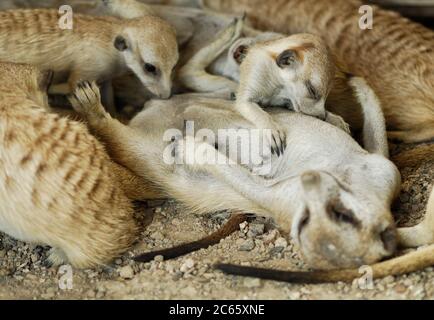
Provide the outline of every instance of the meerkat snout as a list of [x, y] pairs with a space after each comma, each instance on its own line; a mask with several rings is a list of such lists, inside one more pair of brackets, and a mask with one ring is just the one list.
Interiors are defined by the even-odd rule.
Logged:
[[130, 20], [127, 27], [123, 33], [116, 35], [113, 44], [116, 49], [123, 57], [126, 65], [137, 77], [148, 90], [158, 98], [163, 99], [167, 99], [171, 97], [173, 73], [179, 58], [178, 46], [177, 42], [175, 29], [166, 22], [159, 18], [155, 17], [147, 16], [149, 28], [144, 28], [140, 23], [140, 18]]
[[294, 219], [291, 229], [292, 236], [299, 245], [302, 253], [307, 263], [315, 268], [322, 269], [350, 268], [375, 262], [394, 253], [397, 239], [396, 230], [390, 211], [375, 207], [372, 203], [367, 203], [361, 199], [342, 181], [327, 172], [309, 171], [300, 176], [301, 191], [304, 195], [303, 203]]

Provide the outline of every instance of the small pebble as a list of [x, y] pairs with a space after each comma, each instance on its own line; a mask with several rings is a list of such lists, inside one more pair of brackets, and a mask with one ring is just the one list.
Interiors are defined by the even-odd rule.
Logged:
[[249, 251], [253, 250], [255, 246], [255, 241], [254, 243], [253, 239], [248, 239], [244, 241], [244, 243], [239, 246], [239, 251]]
[[156, 240], [162, 240], [164, 237], [162, 233], [158, 231], [154, 232], [149, 236], [153, 239]]
[[285, 238], [282, 237], [278, 238], [275, 242], [275, 247], [281, 247], [286, 248], [288, 245], [287, 240]]
[[279, 234], [278, 230], [277, 229], [273, 229], [268, 233], [264, 235], [263, 240], [264, 244], [267, 245], [275, 241], [277, 238]]
[[261, 286], [261, 280], [257, 278], [245, 278], [243, 282], [244, 286], [248, 288], [257, 288]]
[[159, 262], [163, 262], [164, 261], [164, 257], [161, 255], [157, 255], [159, 256], [155, 256], [154, 261]]
[[134, 276], [134, 271], [132, 267], [128, 265], [119, 269], [119, 274], [121, 278], [126, 279], [132, 279]]
[[265, 229], [265, 225], [264, 224], [260, 224], [254, 223], [256, 224], [250, 224], [248, 233], [247, 234], [248, 236], [253, 238], [259, 236], [263, 234]]
[[399, 294], [405, 293], [407, 291], [407, 287], [402, 284], [397, 284], [394, 288], [395, 292]]
[[187, 273], [193, 269], [195, 265], [195, 263], [192, 259], [188, 259], [181, 265], [180, 270], [183, 273]]

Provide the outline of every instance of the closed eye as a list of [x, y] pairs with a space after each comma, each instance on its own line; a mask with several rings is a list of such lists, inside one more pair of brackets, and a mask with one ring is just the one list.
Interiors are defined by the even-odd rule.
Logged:
[[310, 97], [312, 99], [316, 101], [319, 101], [321, 99], [321, 95], [319, 93], [316, 89], [311, 82], [311, 81], [307, 80], [305, 84]]
[[340, 223], [344, 223], [349, 224], [357, 228], [361, 227], [361, 222], [357, 219], [353, 211], [347, 208], [339, 201], [333, 201], [328, 204], [327, 209], [327, 214], [331, 220]]

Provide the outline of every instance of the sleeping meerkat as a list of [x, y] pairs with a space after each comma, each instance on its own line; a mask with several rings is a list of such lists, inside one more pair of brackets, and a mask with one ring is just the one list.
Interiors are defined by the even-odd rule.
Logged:
[[99, 17], [77, 14], [73, 15], [73, 30], [63, 29], [59, 27], [60, 16], [57, 10], [45, 9], [32, 9], [30, 10], [12, 10], [0, 12], [0, 60], [18, 63], [26, 63], [35, 65], [45, 70], [51, 69], [61, 77], [67, 75], [67, 83], [54, 84], [50, 88], [49, 94], [69, 94], [80, 80], [90, 79], [100, 82], [108, 81], [117, 76], [131, 72], [140, 80], [142, 86], [146, 87], [152, 94], [160, 98], [167, 99], [171, 96], [172, 73], [179, 56], [175, 30], [167, 23], [158, 17], [146, 16], [137, 19], [127, 20], [118, 19], [113, 17]]
[[[371, 29], [360, 28], [358, 23], [361, 17], [359, 10], [366, 1], [350, 0], [285, 0], [269, 2], [258, 0], [166, 0], [156, 2], [185, 4], [229, 13], [239, 13], [246, 12], [254, 27], [266, 30], [270, 29], [285, 33], [309, 32], [321, 35], [328, 45], [345, 65], [349, 72], [365, 77], [380, 98], [387, 122], [390, 138], [410, 143], [434, 140], [434, 90], [434, 75], [432, 67], [434, 63], [434, 31], [395, 12], [372, 5], [375, 26]], [[412, 100], [411, 104], [401, 103]]]
[[[404, 247], [411, 247], [428, 245], [428, 246], [407, 254], [372, 265], [372, 275], [374, 279], [378, 279], [392, 275], [395, 276], [406, 274], [424, 269], [434, 265], [434, 189], [429, 199], [425, 218], [420, 224], [413, 227], [398, 229], [398, 240], [400, 245]], [[312, 272], [298, 272], [248, 267], [226, 264], [219, 264], [215, 266], [226, 273], [236, 275], [254, 277], [258, 277], [264, 279], [289, 282], [294, 283], [320, 283], [344, 281], [349, 282], [362, 276], [359, 269], [353, 269]], [[432, 155], [432, 149], [430, 155]]]
[[126, 251], [136, 239], [139, 228], [134, 218], [133, 204], [130, 199], [141, 200], [158, 197], [147, 185], [144, 181], [110, 159], [104, 148], [88, 131], [84, 124], [64, 118], [50, 112], [46, 106], [47, 100], [46, 90], [50, 82], [50, 72], [41, 72], [33, 66], [0, 63], [0, 231], [20, 240], [36, 244], [52, 246], [48, 260], [52, 264], [68, 263], [79, 268], [87, 268], [102, 264], [106, 264]]
[[[236, 93], [240, 76], [240, 65], [251, 47], [270, 41], [286, 38], [285, 34], [258, 31], [244, 24], [241, 32], [237, 31], [232, 40], [223, 30], [219, 41], [226, 41], [223, 47], [215, 41], [213, 46], [210, 41], [215, 35], [226, 27], [236, 16], [228, 14], [220, 14], [204, 9], [177, 7], [162, 5], [150, 5], [133, 0], [108, 0], [98, 9], [102, 12], [124, 18], [139, 17], [151, 9], [155, 14], [174, 24], [178, 33], [190, 34], [193, 29], [193, 35], [183, 47], [181, 53], [180, 66], [176, 79], [175, 86], [187, 89], [194, 92], [223, 92], [230, 96], [227, 92]], [[317, 38], [313, 41], [314, 46], [298, 47], [299, 42], [312, 43], [309, 39], [303, 40], [295, 37], [282, 42], [289, 46], [297, 44], [297, 53], [303, 54], [307, 51], [307, 61], [295, 66], [288, 71], [288, 76], [292, 71], [295, 77], [302, 67], [308, 73], [307, 69], [331, 70], [330, 65], [331, 60], [339, 67], [335, 69], [335, 75], [331, 75], [333, 83], [325, 91], [330, 93], [324, 97], [327, 110], [344, 118], [354, 132], [360, 131], [363, 124], [363, 119], [360, 105], [348, 83], [349, 77], [342, 65], [330, 52], [321, 39]], [[306, 77], [301, 77], [298, 85], [293, 80], [294, 88], [298, 94], [293, 98], [295, 107], [302, 100], [311, 100], [311, 94], [306, 95], [307, 84], [301, 82]], [[131, 82], [119, 81], [118, 86], [121, 97], [130, 103], [133, 95], [135, 100], [140, 100], [133, 88], [128, 88]], [[252, 116], [261, 112], [257, 109], [248, 104], [244, 109], [253, 110]], [[276, 72], [272, 67], [273, 78], [281, 76], [285, 71]], [[324, 89], [324, 84], [314, 89], [317, 93]], [[310, 87], [318, 79], [310, 79]], [[262, 49], [270, 51], [271, 45]], [[319, 110], [312, 110], [311, 113], [317, 114]], [[316, 105], [309, 101], [308, 106]], [[329, 80], [324, 77], [320, 82]], [[326, 60], [325, 66], [320, 64]], [[176, 91], [181, 93], [186, 91]], [[326, 72], [321, 75], [330, 73]]]
[[[308, 34], [299, 34], [286, 37], [280, 34], [257, 32], [245, 26], [242, 19], [238, 19], [227, 27], [227, 17], [196, 9], [178, 8], [174, 9], [164, 6], [151, 6], [132, 0], [109, 0], [104, 2], [104, 7], [108, 13], [121, 17], [128, 18], [145, 15], [150, 7], [157, 15], [164, 16], [169, 21], [187, 17], [192, 20], [197, 32], [189, 41], [181, 53], [180, 66], [176, 80], [177, 85], [195, 92], [210, 93], [214, 95], [221, 93], [223, 97], [229, 97], [238, 92], [238, 86], [243, 94], [237, 94], [236, 107], [242, 115], [262, 129], [272, 129], [273, 133], [270, 143], [273, 151], [279, 155], [283, 153], [285, 146], [285, 138], [264, 108], [271, 106], [283, 106], [327, 121], [333, 114], [326, 112], [326, 99], [331, 89], [336, 70], [333, 57], [320, 37]], [[210, 41], [210, 33], [223, 29], [214, 41]], [[239, 76], [242, 68], [244, 77]], [[329, 121], [338, 121], [335, 117]], [[129, 85], [124, 80], [123, 85]]]
[[[312, 117], [279, 109], [273, 109], [271, 113], [274, 120], [284, 129], [292, 149], [272, 163], [274, 176], [266, 179], [251, 174], [253, 164], [247, 164], [247, 168], [238, 164], [224, 165], [199, 164], [198, 162], [178, 164], [164, 162], [165, 156], [178, 156], [189, 151], [176, 133], [167, 134], [168, 128], [182, 133], [186, 119], [195, 122], [196, 130], [207, 128], [215, 133], [222, 128], [240, 128], [255, 129], [254, 125], [243, 118], [234, 110], [234, 103], [230, 101], [198, 97], [194, 95], [178, 96], [168, 101], [151, 101], [141, 113], [126, 126], [111, 117], [101, 105], [98, 86], [88, 83], [76, 90], [71, 102], [75, 109], [85, 118], [92, 129], [103, 141], [112, 157], [141, 177], [154, 182], [171, 197], [183, 202], [199, 214], [223, 210], [250, 212], [273, 217], [285, 233], [290, 233], [299, 246], [307, 263], [316, 269], [328, 269], [342, 267], [353, 267], [377, 261], [393, 253], [395, 249], [395, 228], [389, 206], [400, 188], [400, 176], [396, 167], [386, 158], [387, 148], [383, 139], [366, 143], [374, 153], [363, 150], [348, 134], [329, 124]], [[366, 138], [385, 136], [384, 119], [373, 93], [363, 80], [355, 78], [351, 80], [364, 103], [366, 130], [381, 130], [375, 134], [365, 134]], [[198, 141], [193, 155], [216, 155], [217, 151], [213, 145]], [[226, 150], [225, 143], [219, 141], [218, 150]]]

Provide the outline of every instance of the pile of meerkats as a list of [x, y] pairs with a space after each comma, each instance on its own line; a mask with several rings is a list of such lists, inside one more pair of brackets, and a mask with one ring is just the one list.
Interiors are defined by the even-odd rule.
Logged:
[[[359, 276], [358, 266], [372, 265], [374, 278], [411, 272], [434, 264], [434, 194], [430, 198], [425, 219], [413, 228], [396, 228], [390, 208], [401, 187], [399, 169], [389, 160], [388, 137], [409, 142], [423, 142], [434, 138], [433, 53], [434, 33], [397, 15], [375, 7], [375, 13], [382, 17], [375, 28], [359, 38], [351, 37], [358, 15], [359, 1], [302, 1], [283, 0], [278, 3], [228, 0], [214, 1], [174, 0], [152, 5], [134, 0], [56, 1], [28, 1], [29, 9], [18, 9], [4, 2], [0, 17], [0, 231], [20, 240], [50, 246], [48, 261], [51, 265], [68, 263], [80, 269], [107, 264], [133, 246], [141, 230], [134, 216], [133, 201], [173, 198], [187, 205], [192, 213], [201, 214], [226, 210], [234, 213], [232, 220], [238, 223], [244, 214], [251, 213], [272, 218], [283, 233], [292, 237], [308, 266], [319, 271], [305, 272], [276, 271], [222, 264], [215, 266], [228, 273], [295, 282], [349, 281]], [[266, 130], [259, 161], [240, 162], [238, 151], [254, 147], [254, 140], [240, 140], [240, 130]], [[229, 139], [211, 143], [202, 136], [190, 137], [184, 135], [188, 122], [194, 122], [196, 132], [204, 129], [216, 133], [221, 129], [230, 129]], [[73, 28], [61, 28], [59, 6], [65, 2], [73, 7]], [[388, 261], [398, 247], [428, 247]], [[395, 53], [399, 66], [388, 60], [374, 67], [383, 51]], [[396, 43], [411, 45], [414, 54], [405, 58]], [[308, 12], [309, 5], [323, 8], [323, 17]], [[248, 16], [227, 14], [224, 10], [246, 12]], [[279, 30], [283, 33], [260, 31], [254, 27]], [[353, 59], [358, 51], [372, 57], [358, 56], [358, 65]], [[230, 139], [235, 139], [239, 148], [230, 149]], [[396, 24], [392, 33], [385, 24], [390, 21]], [[434, 148], [429, 148], [425, 157], [433, 157]], [[189, 138], [194, 140], [194, 149], [188, 148]], [[343, 17], [338, 14], [342, 7], [348, 9]], [[214, 159], [224, 160], [224, 165], [212, 163]], [[371, 48], [366, 53], [359, 40]], [[335, 7], [335, 18], [326, 12]], [[279, 15], [271, 21], [266, 13]], [[186, 161], [189, 156], [202, 161]]]

